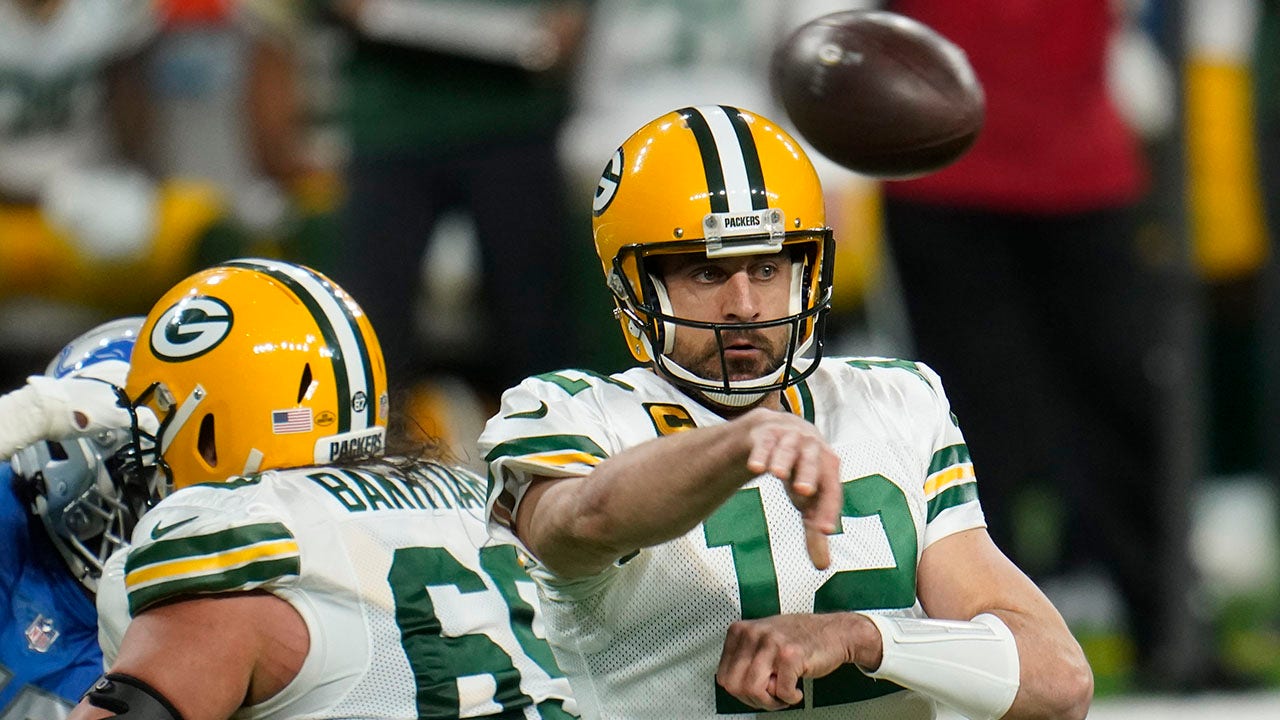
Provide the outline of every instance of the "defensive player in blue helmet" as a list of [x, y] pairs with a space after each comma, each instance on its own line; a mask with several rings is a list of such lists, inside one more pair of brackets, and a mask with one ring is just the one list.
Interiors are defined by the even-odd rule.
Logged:
[[103, 669], [93, 597], [105, 558], [127, 540], [146, 495], [138, 492], [132, 502], [105, 462], [128, 436], [127, 414], [116, 416], [114, 386], [123, 386], [129, 357], [143, 318], [135, 317], [106, 322], [75, 339], [51, 362], [43, 376], [33, 376], [26, 385], [0, 398], [0, 458], [10, 458], [0, 469], [0, 720], [36, 718], [54, 720], [65, 717], [77, 699]]

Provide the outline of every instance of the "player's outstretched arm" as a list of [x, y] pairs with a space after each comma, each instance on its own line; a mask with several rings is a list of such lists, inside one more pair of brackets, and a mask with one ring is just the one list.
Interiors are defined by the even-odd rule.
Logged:
[[[128, 677], [123, 691], [107, 695], [136, 699], [141, 702], [169, 703], [186, 720], [226, 720], [241, 706], [259, 703], [275, 695], [295, 677], [309, 649], [309, 635], [304, 621], [287, 601], [261, 591], [189, 599], [147, 609], [131, 622], [121, 643], [120, 653], [106, 677], [119, 672]], [[85, 698], [73, 711], [68, 720], [95, 720], [114, 717], [117, 713], [95, 705]], [[139, 683], [148, 687], [164, 700], [137, 696]], [[100, 702], [111, 706], [111, 698]]]
[[548, 567], [565, 578], [594, 575], [628, 552], [679, 537], [701, 522], [745, 482], [768, 471], [787, 484], [789, 495], [804, 516], [807, 542], [814, 565], [824, 569], [828, 563], [826, 535], [834, 529], [841, 502], [838, 459], [813, 425], [793, 415], [758, 408], [722, 425], [696, 429], [652, 440], [618, 454], [597, 465], [589, 476], [536, 480], [522, 499], [516, 519], [516, 532], [529, 549]]

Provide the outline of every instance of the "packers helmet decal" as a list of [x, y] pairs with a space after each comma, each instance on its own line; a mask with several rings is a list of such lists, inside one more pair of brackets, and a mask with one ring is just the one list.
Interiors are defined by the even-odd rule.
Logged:
[[598, 216], [607, 210], [618, 190], [621, 180], [624, 162], [624, 151], [620, 147], [611, 158], [604, 170], [598, 183], [593, 202], [593, 216]]
[[232, 309], [224, 302], [215, 297], [203, 296], [185, 297], [164, 312], [152, 328], [149, 340], [152, 350], [158, 358], [171, 361], [180, 361], [195, 358], [215, 348], [230, 332], [233, 321]]

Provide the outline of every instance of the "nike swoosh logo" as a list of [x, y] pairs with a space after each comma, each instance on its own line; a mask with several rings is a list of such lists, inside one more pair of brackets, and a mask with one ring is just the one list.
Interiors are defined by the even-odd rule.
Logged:
[[150, 536], [153, 539], [158, 539], [176, 529], [196, 520], [198, 516], [195, 516], [164, 526], [158, 523], [151, 531]]
[[540, 403], [538, 408], [530, 411], [519, 412], [504, 416], [504, 419], [537, 419], [545, 417], [548, 412], [548, 407], [545, 401]]

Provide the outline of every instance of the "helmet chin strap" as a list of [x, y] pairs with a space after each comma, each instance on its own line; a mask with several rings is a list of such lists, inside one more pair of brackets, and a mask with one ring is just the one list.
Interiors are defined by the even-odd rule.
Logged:
[[[730, 393], [708, 389], [705, 385], [716, 381], [701, 377], [686, 369], [664, 355], [663, 368], [673, 375], [694, 384], [696, 392], [717, 405], [732, 408], [739, 408], [755, 404], [767, 395], [770, 391]], [[729, 381], [729, 386], [736, 389], [748, 390], [754, 386], [766, 386], [774, 384], [781, 379], [784, 368], [780, 368], [765, 376], [749, 380]]]
[[[660, 367], [674, 376], [689, 383], [697, 393], [713, 403], [727, 408], [738, 408], [754, 405], [771, 391], [750, 392], [751, 388], [771, 386], [781, 381], [787, 367], [781, 367], [764, 376], [747, 380], [730, 380], [728, 386], [739, 391], [731, 393], [710, 389], [707, 384], [722, 384], [718, 381], [699, 376], [675, 362], [670, 356], [675, 346], [676, 323], [664, 322], [662, 331], [663, 337], [662, 362]], [[793, 263], [790, 290], [789, 312], [794, 315], [801, 312], [803, 267], [801, 263]], [[660, 310], [667, 316], [675, 315], [664, 282], [655, 275], [649, 275]], [[639, 337], [650, 357], [657, 359], [659, 353], [655, 353], [647, 333], [640, 332]], [[796, 357], [807, 351], [812, 341], [811, 337], [796, 348]]]

